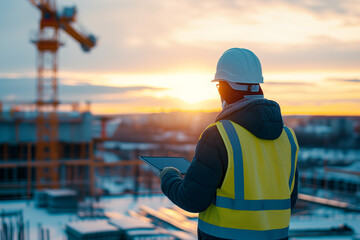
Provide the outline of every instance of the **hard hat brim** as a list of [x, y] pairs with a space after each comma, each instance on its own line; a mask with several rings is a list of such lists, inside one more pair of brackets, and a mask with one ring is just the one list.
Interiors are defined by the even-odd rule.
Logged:
[[232, 89], [240, 91], [245, 91], [258, 92], [260, 88], [259, 85], [260, 84], [240, 84], [232, 82], [222, 79], [215, 79], [210, 82], [215, 82], [226, 81]]

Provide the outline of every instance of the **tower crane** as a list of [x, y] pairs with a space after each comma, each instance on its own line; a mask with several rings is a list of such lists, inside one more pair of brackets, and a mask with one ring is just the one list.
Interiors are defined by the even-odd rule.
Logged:
[[36, 179], [38, 188], [44, 187], [46, 182], [50, 181], [53, 188], [57, 188], [59, 183], [58, 158], [58, 116], [57, 112], [59, 103], [58, 95], [57, 62], [57, 52], [59, 47], [64, 45], [59, 38], [59, 32], [61, 29], [68, 35], [80, 44], [81, 48], [86, 52], [90, 51], [96, 44], [97, 38], [93, 35], [77, 30], [73, 25], [76, 21], [76, 17], [77, 11], [75, 7], [64, 7], [61, 12], [57, 10], [55, 0], [27, 0], [40, 11], [41, 15], [38, 34], [35, 38], [30, 40], [36, 45], [38, 54], [37, 59], [37, 93], [36, 108], [37, 112], [36, 123], [36, 127], [37, 139], [35, 156], [37, 161], [45, 161], [53, 163], [50, 167], [41, 167], [36, 169]]

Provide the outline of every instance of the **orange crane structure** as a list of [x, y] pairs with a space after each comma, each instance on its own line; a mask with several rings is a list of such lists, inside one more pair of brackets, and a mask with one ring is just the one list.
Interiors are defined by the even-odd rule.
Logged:
[[57, 11], [55, 0], [29, 0], [31, 4], [35, 6], [41, 13], [41, 18], [39, 24], [39, 30], [35, 39], [31, 41], [36, 45], [38, 53], [37, 62], [37, 93], [36, 108], [37, 112], [36, 123], [36, 131], [37, 135], [36, 150], [35, 156], [38, 162], [53, 162], [51, 168], [45, 167], [39, 167], [36, 172], [36, 179], [39, 184], [39, 188], [41, 188], [41, 182], [47, 180], [52, 182], [54, 188], [58, 187], [59, 181], [59, 173], [57, 163], [59, 159], [58, 138], [58, 114], [57, 114], [59, 102], [58, 92], [57, 63], [57, 55], [58, 49], [64, 44], [60, 41], [59, 34], [60, 30], [62, 30], [79, 43], [82, 49], [86, 52], [90, 51], [96, 44], [96, 39], [94, 35], [82, 32], [74, 28], [72, 24], [76, 22], [76, 16], [77, 12], [75, 7], [64, 7], [62, 11]]

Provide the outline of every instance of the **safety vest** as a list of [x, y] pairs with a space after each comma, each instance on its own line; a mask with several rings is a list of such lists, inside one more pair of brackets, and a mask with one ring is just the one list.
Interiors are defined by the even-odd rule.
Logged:
[[224, 120], [212, 124], [208, 127], [216, 125], [227, 150], [228, 160], [228, 167], [221, 188], [217, 190], [216, 199], [206, 210], [200, 213], [198, 226], [200, 230], [210, 235], [221, 238], [232, 239], [270, 240], [284, 238], [288, 236], [291, 211], [291, 195], [294, 185], [294, 179], [299, 147], [293, 130], [285, 126], [279, 138], [272, 140], [266, 140], [258, 138], [241, 126], [228, 120]]

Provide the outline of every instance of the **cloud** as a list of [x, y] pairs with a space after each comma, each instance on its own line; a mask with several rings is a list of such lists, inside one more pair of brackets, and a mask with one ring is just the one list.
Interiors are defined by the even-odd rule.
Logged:
[[[284, 105], [293, 107], [300, 106], [308, 105], [319, 106], [326, 106], [334, 104], [340, 104], [344, 106], [344, 109], [349, 109], [349, 106], [357, 105], [358, 107], [360, 103], [360, 99], [356, 98], [341, 98], [339, 99], [331, 99], [321, 100], [305, 99], [301, 101], [293, 100], [288, 100], [284, 99], [280, 101], [279, 102], [279, 103]], [[352, 110], [357, 111], [357, 108]]]
[[60, 85], [60, 91], [64, 93], [66, 95], [75, 95], [78, 97], [82, 95], [86, 96], [87, 95], [91, 95], [112, 94], [118, 94], [130, 92], [135, 92], [147, 90], [153, 91], [157, 91], [166, 90], [166, 88], [161, 88], [145, 86], [136, 86], [122, 87], [104, 86], [100, 85], [84, 84], [80, 84], [78, 85]]
[[350, 79], [334, 78], [330, 78], [326, 80], [330, 81], [341, 82], [356, 83], [360, 83], [360, 79], [354, 78], [355, 79]]
[[299, 70], [314, 71], [320, 71], [338, 70], [342, 71], [347, 70], [354, 70], [358, 71], [360, 63], [360, 46], [358, 42], [355, 42], [344, 44], [338, 41], [332, 40], [319, 40], [318, 42], [311, 45], [298, 45], [285, 47], [281, 50], [274, 48], [270, 48], [266, 46], [257, 47], [253, 45], [258, 50], [260, 59], [262, 61], [265, 71], [266, 68], [277, 71]]
[[265, 85], [273, 85], [290, 86], [295, 86], [293, 85], [300, 86], [310, 86], [314, 85], [313, 83], [301, 82], [282, 82], [272, 81], [268, 81], [263, 84]]
[[[323, 68], [356, 68], [359, 64], [360, 48], [358, 43], [360, 39], [360, 10], [356, 1], [289, 0], [221, 1], [167, 1], [157, 0], [151, 1], [131, 0], [122, 1], [106, 0], [102, 1], [90, 0], [68, 1], [68, 3], [76, 3], [78, 8], [78, 20], [92, 33], [99, 37], [99, 44], [88, 54], [84, 54], [76, 42], [62, 32], [61, 36], [67, 44], [59, 52], [59, 70], [73, 71], [120, 72], [125, 73], [179, 71], [186, 69], [208, 71], [214, 68], [218, 58], [225, 49], [236, 46], [252, 49], [267, 61], [269, 68]], [[34, 7], [19, 0], [11, 1], [0, 1], [0, 22], [7, 23], [1, 25], [2, 31], [7, 33], [0, 36], [0, 43], [3, 49], [0, 59], [0, 72], [35, 71], [36, 50], [29, 42], [30, 32], [38, 27], [39, 12]], [[23, 12], [20, 17], [13, 12]]]
[[[352, 17], [342, 13], [339, 9], [344, 8], [335, 2], [324, 4], [319, 1], [307, 1], [307, 5], [320, 5], [320, 10], [312, 9], [303, 5], [301, 1], [253, 1], [244, 3], [240, 1], [196, 1], [164, 2], [152, 1], [151, 4], [145, 3], [140, 4], [135, 0], [131, 4], [112, 6], [107, 18], [119, 24], [115, 29], [111, 28], [102, 30], [104, 45], [99, 46], [104, 51], [99, 59], [105, 59], [106, 55], [112, 59], [104, 68], [109, 70], [130, 71], [154, 71], [175, 70], [187, 68], [204, 69], [208, 70], [216, 64], [217, 59], [226, 48], [237, 46], [253, 49], [269, 61], [271, 68], [324, 68], [336, 66], [340, 68], [356, 68], [359, 61], [360, 51], [358, 43], [360, 36], [359, 24], [352, 26], [344, 23], [357, 20], [356, 14]], [[135, 19], [140, 14], [145, 20], [140, 23]], [[104, 4], [101, 8], [107, 9], [108, 5]], [[345, 8], [348, 9], [355, 6], [350, 5]], [[117, 15], [111, 14], [116, 11]]]
[[[60, 79], [59, 90], [60, 102], [63, 103], [90, 101], [93, 107], [94, 113], [130, 113], [168, 111], [179, 110], [210, 111], [219, 108], [219, 100], [208, 99], [195, 103], [189, 103], [175, 96], [163, 95], [157, 96], [159, 92], [167, 91], [167, 88], [158, 87], [138, 86], [116, 87], [79, 83], [75, 84], [72, 81], [71, 84], [64, 84]], [[33, 103], [35, 99], [36, 82], [34, 78], [17, 78], [0, 78], [0, 101], [4, 101], [6, 106], [10, 102], [15, 102]]]
[[[123, 95], [128, 95], [126, 94], [133, 93], [138, 94], [143, 91], [162, 91], [167, 89], [165, 88], [154, 87], [144, 86], [138, 86], [116, 87], [99, 85], [85, 84], [70, 85], [66, 84], [62, 84], [60, 79], [59, 89], [60, 101], [83, 101], [88, 100], [98, 102], [115, 102], [118, 100], [125, 101], [129, 101], [129, 99], [121, 99]], [[0, 89], [0, 99], [28, 101], [35, 101], [36, 83], [35, 79], [31, 78], [24, 78], [18, 79], [10, 78], [0, 78], [0, 83], [2, 87]]]

